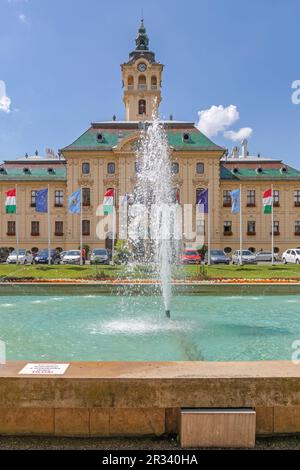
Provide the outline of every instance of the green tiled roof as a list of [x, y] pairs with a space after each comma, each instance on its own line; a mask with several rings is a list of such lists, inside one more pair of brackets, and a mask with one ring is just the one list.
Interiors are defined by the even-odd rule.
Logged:
[[[74, 150], [91, 149], [95, 150], [100, 149], [109, 150], [113, 147], [117, 145], [119, 141], [119, 135], [115, 132], [104, 132], [98, 129], [96, 133], [94, 129], [89, 129], [77, 139], [70, 145], [64, 148], [64, 150]], [[132, 133], [130, 132], [122, 132], [122, 138], [126, 137]], [[97, 136], [100, 132], [103, 137], [103, 141], [98, 141]]]
[[[120, 128], [122, 135], [121, 139], [116, 131], [103, 130], [90, 128], [70, 145], [64, 148], [63, 150], [110, 150], [118, 144], [121, 140], [138, 131], [137, 127], [130, 131], [124, 131]], [[180, 131], [175, 131], [167, 130], [169, 145], [174, 148], [180, 150], [221, 150], [223, 149], [215, 144], [197, 129], [189, 131], [190, 137], [189, 141], [184, 142], [182, 136], [184, 129]], [[97, 136], [100, 132], [103, 137], [102, 141], [97, 141]]]
[[204, 150], [206, 149], [211, 150], [221, 150], [223, 149], [212, 142], [212, 141], [199, 131], [195, 129], [194, 131], [189, 132], [190, 137], [189, 141], [185, 142], [182, 137], [183, 131], [179, 132], [168, 132], [168, 137], [169, 145], [176, 149], [189, 150], [199, 150], [197, 149]]
[[17, 180], [24, 181], [66, 181], [66, 167], [58, 168], [54, 168], [55, 174], [48, 173], [47, 168], [35, 168], [30, 167], [30, 174], [25, 174], [22, 167], [13, 167], [5, 166], [6, 173], [0, 172], [0, 181], [12, 180], [19, 181]]
[[258, 173], [255, 168], [244, 168], [239, 167], [237, 172], [233, 173], [230, 169], [221, 164], [220, 173], [222, 180], [242, 180], [246, 179], [253, 180], [251, 179], [260, 180], [287, 180], [300, 179], [300, 171], [289, 166], [285, 164], [285, 168], [288, 170], [285, 172], [281, 172], [279, 168], [265, 168], [264, 169], [262, 165], [262, 171]]

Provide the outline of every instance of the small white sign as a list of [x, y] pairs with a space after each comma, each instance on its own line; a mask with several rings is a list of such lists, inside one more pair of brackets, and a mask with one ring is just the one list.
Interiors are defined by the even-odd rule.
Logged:
[[19, 372], [19, 374], [34, 375], [63, 375], [66, 371], [70, 364], [40, 363], [29, 363]]

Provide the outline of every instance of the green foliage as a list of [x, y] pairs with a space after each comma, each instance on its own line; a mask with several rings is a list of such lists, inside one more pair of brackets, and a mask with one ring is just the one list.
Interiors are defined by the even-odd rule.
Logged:
[[118, 265], [127, 264], [129, 260], [131, 253], [128, 247], [128, 244], [126, 240], [118, 240], [115, 245], [113, 262]]

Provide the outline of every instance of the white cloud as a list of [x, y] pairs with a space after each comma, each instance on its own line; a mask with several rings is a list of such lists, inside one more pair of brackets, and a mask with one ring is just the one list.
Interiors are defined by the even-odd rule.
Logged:
[[224, 131], [235, 122], [239, 119], [239, 113], [236, 106], [232, 105], [225, 107], [222, 105], [217, 106], [213, 105], [211, 108], [198, 112], [199, 120], [197, 126], [199, 130], [209, 137], [215, 136], [220, 132]]
[[2, 111], [6, 113], [9, 113], [10, 111], [11, 100], [6, 94], [6, 86], [4, 81], [0, 80], [0, 112]]
[[242, 128], [237, 131], [233, 131], [231, 130], [224, 132], [224, 137], [233, 141], [242, 141], [243, 139], [247, 139], [251, 137], [253, 130], [253, 129], [249, 127], [245, 127], [243, 128]]
[[24, 13], [20, 13], [18, 16], [20, 21], [24, 23], [27, 23], [27, 18], [25, 14]]
[[212, 137], [222, 132], [225, 138], [235, 141], [240, 141], [251, 136], [253, 131], [251, 127], [245, 127], [235, 131], [229, 129], [240, 117], [236, 106], [232, 104], [226, 107], [222, 105], [217, 106], [215, 105], [211, 106], [211, 108], [204, 110], [198, 112], [199, 119], [196, 127], [208, 137]]

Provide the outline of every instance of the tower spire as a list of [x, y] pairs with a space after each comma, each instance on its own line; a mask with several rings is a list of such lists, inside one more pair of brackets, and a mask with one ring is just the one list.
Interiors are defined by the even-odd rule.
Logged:
[[141, 23], [135, 40], [136, 46], [136, 51], [144, 51], [149, 50], [149, 40], [144, 24], [143, 14], [142, 13]]

